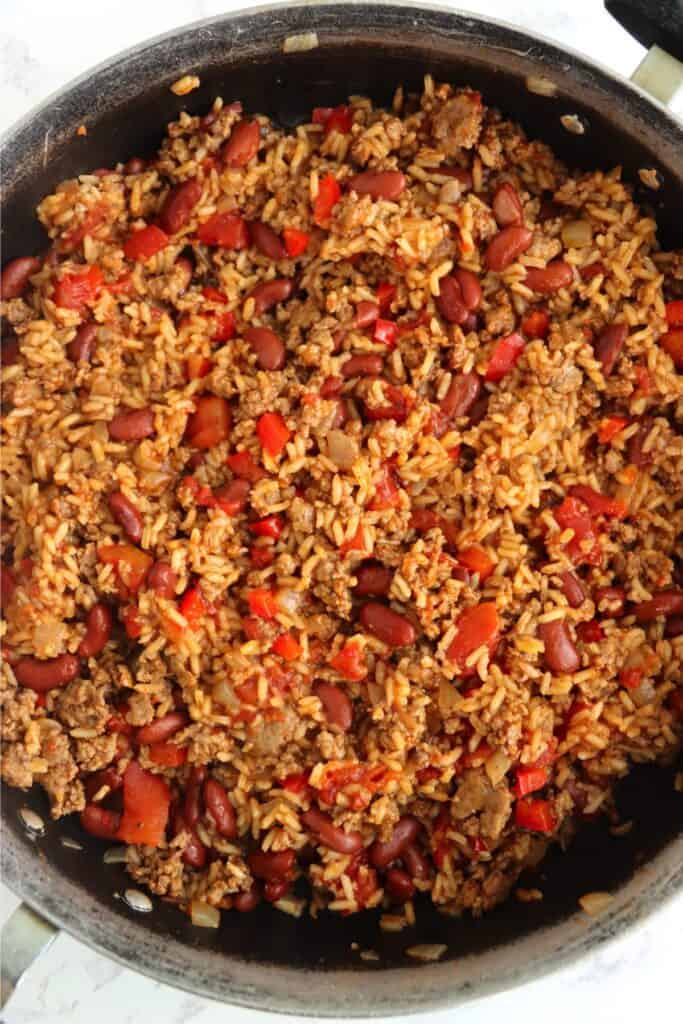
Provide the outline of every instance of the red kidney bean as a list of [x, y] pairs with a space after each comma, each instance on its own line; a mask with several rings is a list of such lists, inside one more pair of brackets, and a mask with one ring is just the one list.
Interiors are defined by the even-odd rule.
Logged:
[[64, 686], [73, 680], [78, 675], [80, 666], [79, 658], [71, 654], [65, 654], [44, 661], [34, 657], [23, 657], [13, 666], [14, 674], [21, 685], [40, 693]]
[[86, 633], [78, 648], [79, 657], [86, 658], [94, 657], [104, 649], [111, 635], [112, 627], [112, 612], [106, 604], [99, 602], [92, 606], [88, 614], [86, 622]]
[[282, 241], [277, 233], [268, 225], [262, 222], [257, 221], [249, 223], [249, 229], [253, 243], [260, 252], [271, 260], [279, 260], [287, 258], [287, 251]]
[[326, 718], [329, 724], [337, 727], [343, 732], [348, 731], [351, 727], [353, 719], [353, 709], [351, 701], [346, 693], [338, 687], [330, 683], [321, 681], [314, 686], [314, 693], [321, 701]]
[[452, 380], [448, 390], [440, 404], [441, 411], [450, 418], [458, 418], [467, 415], [479, 396], [481, 389], [481, 380], [478, 374], [471, 372], [457, 374]]
[[594, 343], [594, 350], [596, 358], [602, 365], [603, 374], [608, 377], [613, 370], [628, 335], [628, 326], [623, 323], [616, 323], [608, 326], [600, 333]]
[[110, 840], [116, 840], [121, 818], [121, 813], [106, 809], [96, 804], [87, 804], [80, 816], [81, 824], [85, 831], [99, 839]]
[[81, 325], [77, 330], [74, 338], [68, 345], [66, 350], [69, 357], [73, 362], [90, 362], [95, 342], [97, 337], [98, 327], [97, 323], [92, 322]]
[[439, 294], [435, 297], [435, 302], [442, 317], [449, 323], [462, 324], [468, 315], [460, 284], [454, 276], [447, 275], [439, 279]]
[[362, 626], [383, 642], [394, 647], [409, 645], [414, 643], [416, 635], [415, 628], [409, 620], [392, 609], [378, 602], [368, 602], [361, 610], [359, 618]]
[[376, 376], [382, 373], [384, 366], [384, 362], [382, 357], [378, 355], [363, 355], [352, 356], [341, 366], [340, 373], [345, 378], [350, 378], [356, 376]]
[[592, 263], [579, 268], [579, 274], [582, 280], [587, 281], [601, 274], [606, 274], [606, 269], [603, 263], [599, 261], [596, 261]]
[[252, 873], [256, 877], [268, 881], [286, 879], [291, 879], [296, 863], [296, 857], [294, 849], [287, 849], [282, 851], [274, 852], [254, 851], [248, 855], [247, 862]]
[[629, 462], [639, 468], [643, 468], [651, 464], [653, 460], [653, 451], [644, 452], [644, 445], [651, 431], [653, 423], [651, 418], [647, 417], [642, 420], [638, 429], [629, 439], [627, 443], [627, 455]]
[[264, 327], [249, 327], [244, 332], [244, 337], [256, 355], [258, 365], [262, 369], [271, 371], [280, 369], [284, 366], [286, 359], [286, 350], [281, 338], [273, 331]]
[[413, 844], [420, 830], [420, 822], [412, 816], [406, 815], [398, 821], [389, 840], [383, 841], [375, 840], [369, 850], [369, 858], [372, 865], [380, 869], [385, 869], [395, 860], [399, 859], [407, 848]]
[[229, 138], [223, 145], [220, 151], [220, 156], [225, 166], [233, 168], [242, 168], [257, 154], [260, 141], [260, 129], [257, 122], [243, 119], [235, 124]]
[[389, 591], [394, 575], [393, 570], [380, 564], [365, 564], [360, 566], [356, 572], [357, 583], [355, 589], [355, 593], [360, 596], [385, 596]]
[[565, 571], [560, 574], [562, 585], [562, 591], [567, 600], [570, 607], [575, 608], [579, 607], [585, 599], [586, 595], [582, 582], [572, 571]]
[[182, 832], [186, 832], [188, 836], [182, 855], [182, 859], [185, 864], [196, 869], [200, 869], [205, 866], [207, 858], [207, 849], [204, 845], [195, 831], [187, 822], [182, 812], [176, 807], [173, 817], [173, 829], [175, 837]]
[[125, 174], [129, 175], [142, 173], [147, 168], [147, 161], [139, 157], [133, 157], [126, 162], [123, 169]]
[[668, 618], [665, 623], [664, 636], [668, 638], [675, 638], [683, 635], [683, 615], [675, 615]]
[[3, 367], [15, 365], [19, 360], [20, 354], [19, 343], [17, 337], [12, 337], [2, 341], [2, 345], [0, 351], [0, 360]]
[[219, 834], [225, 838], [231, 839], [237, 835], [237, 823], [235, 811], [226, 791], [222, 785], [214, 779], [210, 778], [204, 782], [203, 795], [207, 811], [214, 821]]
[[110, 493], [108, 500], [110, 510], [116, 522], [121, 526], [128, 537], [133, 543], [138, 544], [142, 538], [143, 530], [143, 523], [141, 515], [133, 504], [121, 491]]
[[0, 300], [5, 301], [21, 296], [29, 284], [29, 278], [38, 272], [41, 267], [41, 261], [33, 257], [19, 257], [8, 262], [4, 267], [0, 275]]
[[261, 901], [261, 894], [260, 887], [255, 883], [249, 890], [235, 894], [233, 897], [233, 908], [240, 913], [248, 913], [255, 909]]
[[403, 851], [401, 855], [401, 859], [404, 866], [411, 878], [416, 878], [419, 880], [426, 880], [430, 878], [431, 874], [431, 869], [429, 861], [416, 844], [409, 844]]
[[472, 188], [473, 181], [471, 172], [467, 168], [442, 166], [427, 169], [431, 173], [453, 178], [459, 181], [464, 187], [468, 189]]
[[195, 179], [191, 179], [172, 188], [165, 199], [158, 217], [158, 226], [169, 235], [177, 234], [189, 221], [193, 211], [202, 196], [202, 185]]
[[357, 304], [353, 324], [354, 328], [363, 329], [368, 327], [378, 319], [380, 310], [377, 304], [370, 301], [362, 300]]
[[471, 313], [479, 307], [482, 297], [482, 290], [477, 276], [472, 272], [465, 269], [459, 268], [455, 270], [453, 275], [459, 283], [462, 295], [462, 300], [467, 310]]
[[553, 260], [543, 268], [528, 268], [526, 273], [525, 284], [535, 292], [545, 295], [551, 295], [563, 287], [567, 287], [573, 282], [573, 270], [569, 264], [561, 260]]
[[183, 815], [188, 825], [194, 828], [201, 817], [202, 811], [202, 787], [207, 774], [207, 770], [205, 766], [193, 766], [186, 789], [185, 798], [183, 808]]
[[576, 672], [580, 666], [580, 660], [567, 623], [564, 619], [539, 624], [539, 635], [545, 646], [544, 661], [548, 669], [553, 672], [565, 674]]
[[269, 880], [265, 882], [263, 893], [266, 901], [273, 903], [284, 897], [291, 887], [291, 881], [284, 880]]
[[232, 516], [240, 513], [246, 507], [251, 488], [251, 484], [248, 480], [237, 478], [222, 486], [214, 490], [214, 496], [219, 505], [227, 514]]
[[495, 218], [500, 227], [504, 227], [512, 225], [521, 225], [523, 221], [523, 210], [521, 201], [517, 191], [512, 184], [505, 181], [496, 191], [493, 197], [492, 206]]
[[359, 194], [367, 194], [376, 199], [396, 200], [404, 190], [406, 183], [405, 177], [401, 171], [365, 171], [351, 177], [347, 183], [349, 188]]
[[350, 417], [349, 407], [347, 401], [344, 399], [337, 399], [334, 415], [332, 422], [332, 426], [336, 428], [340, 427], [346, 424]]
[[112, 768], [107, 768], [95, 772], [87, 777], [84, 783], [84, 787], [87, 801], [91, 803], [96, 795], [104, 786], [108, 787], [110, 793], [115, 792], [120, 789], [123, 783], [123, 779], [121, 775]]
[[626, 594], [624, 589], [619, 587], [602, 587], [596, 589], [593, 596], [596, 607], [603, 615], [607, 614], [611, 617], [616, 617], [623, 614], [626, 598]]
[[277, 304], [288, 299], [293, 292], [293, 280], [286, 278], [277, 278], [258, 285], [248, 294], [254, 301], [254, 312], [258, 316], [267, 311]]
[[159, 596], [171, 599], [175, 596], [175, 591], [178, 580], [177, 575], [173, 570], [168, 562], [161, 560], [154, 563], [147, 577], [147, 586], [155, 592]]
[[672, 589], [657, 591], [651, 599], [637, 604], [634, 609], [636, 618], [639, 622], [650, 622], [661, 616], [668, 617], [683, 614], [683, 591]]
[[182, 729], [188, 722], [188, 718], [185, 712], [173, 711], [138, 729], [136, 737], [137, 742], [141, 744], [150, 744], [165, 741]]
[[515, 225], [511, 225], [502, 229], [491, 241], [488, 245], [485, 254], [485, 263], [489, 270], [496, 272], [501, 272], [509, 266], [530, 247], [533, 239], [533, 232], [527, 228]]
[[385, 887], [390, 897], [394, 902], [401, 903], [407, 902], [413, 898], [415, 894], [415, 887], [410, 875], [403, 870], [398, 868], [392, 868], [386, 873]]
[[364, 846], [360, 832], [345, 832], [341, 827], [334, 825], [331, 817], [318, 809], [313, 807], [300, 816], [304, 825], [314, 833], [321, 844], [342, 854], [355, 854]]
[[144, 439], [154, 434], [154, 415], [151, 408], [120, 410], [108, 424], [110, 437], [117, 441], [135, 441]]

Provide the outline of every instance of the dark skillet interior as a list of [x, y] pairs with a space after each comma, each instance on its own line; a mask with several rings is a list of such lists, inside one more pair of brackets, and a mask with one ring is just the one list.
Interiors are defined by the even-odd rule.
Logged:
[[[639, 187], [639, 198], [656, 208], [664, 244], [683, 246], [683, 185], [673, 155], [681, 142], [680, 130], [635, 94], [554, 47], [531, 41], [524, 34], [452, 15], [361, 6], [318, 9], [311, 25], [311, 9], [286, 9], [217, 22], [149, 46], [100, 71], [19, 129], [6, 145], [3, 220], [3, 259], [41, 251], [47, 242], [32, 214], [36, 203], [62, 179], [155, 150], [166, 124], [182, 110], [205, 112], [215, 95], [241, 99], [247, 111], [268, 113], [286, 127], [306, 119], [312, 107], [341, 103], [349, 93], [364, 93], [385, 104], [397, 83], [419, 90], [423, 74], [480, 89], [487, 103], [520, 121], [530, 135], [547, 141], [569, 164], [589, 168], [623, 164], [627, 178], [637, 183], [639, 167], [658, 167], [663, 185], [657, 194]], [[417, 926], [396, 936], [379, 932], [375, 914], [296, 921], [262, 906], [252, 915], [224, 914], [219, 936], [192, 928], [174, 906], [155, 900], [155, 912], [137, 920], [149, 936], [173, 936], [194, 947], [211, 946], [235, 957], [299, 967], [376, 968], [408, 964], [401, 951], [417, 942], [448, 942], [450, 958], [511, 943], [541, 926], [558, 923], [575, 912], [578, 896], [588, 891], [618, 888], [633, 872], [682, 831], [683, 799], [673, 790], [672, 771], [649, 767], [635, 771], [619, 788], [619, 810], [636, 825], [628, 837], [613, 839], [603, 821], [582, 829], [568, 855], [553, 851], [535, 878], [524, 881], [544, 889], [544, 902], [525, 905], [513, 900], [479, 921], [445, 919], [426, 904], [419, 908]], [[92, 900], [129, 919], [131, 912], [113, 897], [132, 883], [119, 866], [101, 864], [105, 845], [84, 835], [75, 819], [48, 824], [45, 838], [30, 842], [17, 821], [18, 808], [30, 805], [48, 821], [47, 804], [42, 793], [5, 790], [3, 816], [28, 873], [41, 874], [44, 858], [88, 892]], [[286, 34], [317, 26], [323, 48], [285, 57], [279, 48]], [[555, 100], [528, 93], [523, 79], [533, 65], [562, 84]], [[202, 88], [181, 100], [167, 88], [183, 71], [200, 73]], [[579, 113], [588, 127], [583, 137], [567, 133], [558, 120], [565, 113]], [[352, 942], [381, 952], [379, 963], [364, 963], [349, 951]], [[84, 846], [82, 851], [64, 847], [59, 839], [67, 835]], [[62, 917], [56, 892], [51, 902], [55, 915]], [[83, 121], [88, 136], [77, 137], [74, 130]]]

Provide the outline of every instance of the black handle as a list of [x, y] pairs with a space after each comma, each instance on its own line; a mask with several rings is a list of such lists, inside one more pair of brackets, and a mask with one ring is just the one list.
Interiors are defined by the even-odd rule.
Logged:
[[633, 36], [648, 49], [655, 44], [679, 60], [683, 61], [683, 0], [604, 0], [606, 10]]

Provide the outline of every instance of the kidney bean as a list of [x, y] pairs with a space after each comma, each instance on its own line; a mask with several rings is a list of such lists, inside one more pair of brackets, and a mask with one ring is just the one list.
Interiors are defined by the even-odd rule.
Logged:
[[136, 737], [137, 742], [141, 744], [151, 744], [167, 740], [174, 735], [187, 724], [188, 718], [185, 712], [173, 711], [138, 729]]
[[389, 840], [383, 841], [375, 840], [369, 850], [369, 858], [372, 865], [380, 869], [385, 869], [395, 860], [399, 859], [403, 854], [414, 842], [420, 830], [420, 823], [416, 818], [410, 815], [405, 815], [398, 821]]
[[342, 854], [355, 854], [364, 846], [360, 832], [346, 832], [340, 827], [334, 825], [331, 817], [318, 809], [313, 807], [300, 816], [304, 825], [314, 833], [321, 844]]
[[28, 285], [30, 277], [37, 273], [41, 267], [41, 261], [33, 257], [19, 257], [10, 261], [4, 266], [0, 275], [0, 300], [5, 301], [21, 296]]
[[512, 225], [521, 225], [523, 221], [523, 210], [521, 201], [517, 191], [512, 184], [505, 181], [496, 191], [493, 197], [492, 206], [495, 218], [500, 227], [504, 227]]
[[533, 232], [525, 227], [515, 225], [511, 225], [502, 229], [489, 243], [486, 250], [484, 259], [489, 270], [496, 272], [501, 272], [509, 266], [530, 247], [533, 239]]
[[294, 849], [287, 849], [282, 851], [274, 852], [254, 851], [247, 856], [247, 862], [252, 873], [256, 877], [268, 881], [286, 879], [291, 879], [296, 863], [296, 857]]
[[46, 692], [52, 689], [65, 686], [78, 675], [80, 666], [79, 658], [71, 654], [65, 654], [44, 661], [34, 657], [23, 657], [13, 666], [14, 674], [20, 684], [39, 693]]
[[569, 264], [561, 260], [553, 260], [543, 268], [527, 268], [525, 284], [535, 292], [545, 295], [551, 295], [563, 287], [567, 287], [573, 282], [573, 270]]
[[383, 358], [379, 355], [361, 354], [350, 357], [341, 367], [340, 372], [344, 378], [350, 378], [356, 376], [376, 376], [382, 373], [384, 366]]
[[481, 381], [479, 375], [473, 372], [457, 374], [452, 380], [448, 390], [440, 404], [441, 411], [450, 418], [458, 418], [467, 415], [479, 396], [481, 389]]
[[[454, 276], [459, 283], [462, 295], [462, 300], [467, 310], [471, 313], [479, 307], [482, 297], [482, 292], [479, 280], [474, 273], [465, 269], [459, 268], [454, 271]], [[474, 322], [476, 326], [476, 318]]]
[[129, 175], [142, 173], [147, 168], [147, 161], [139, 157], [133, 157], [126, 162], [123, 169], [125, 174]]
[[277, 278], [258, 285], [248, 294], [254, 301], [254, 312], [258, 316], [267, 311], [277, 304], [288, 299], [293, 292], [293, 280], [286, 278]]
[[645, 417], [641, 422], [637, 431], [628, 439], [627, 446], [627, 455], [629, 462], [639, 468], [643, 468], [651, 464], [653, 460], [653, 451], [644, 451], [644, 445], [651, 431], [653, 423], [651, 418]]
[[344, 426], [348, 421], [350, 417], [348, 402], [344, 399], [339, 398], [336, 402], [335, 410], [332, 422], [332, 427], [337, 428]]
[[329, 724], [338, 728], [344, 733], [351, 728], [353, 717], [353, 709], [351, 701], [346, 693], [338, 687], [330, 683], [321, 681], [315, 685], [314, 693], [321, 701], [326, 718]]
[[354, 592], [360, 596], [385, 596], [389, 591], [394, 574], [393, 570], [380, 564], [365, 564], [360, 566], [356, 572], [357, 583]]
[[87, 800], [91, 803], [96, 795], [104, 786], [108, 787], [110, 793], [115, 792], [120, 789], [123, 783], [123, 778], [114, 768], [107, 768], [95, 772], [87, 777], [84, 783], [84, 787]]
[[207, 774], [207, 770], [205, 766], [193, 766], [186, 789], [183, 811], [184, 817], [189, 826], [195, 827], [201, 816], [202, 812], [202, 787]]
[[277, 233], [268, 225], [258, 221], [249, 223], [249, 229], [253, 243], [260, 252], [271, 260], [280, 260], [287, 257], [287, 251], [282, 241]]
[[154, 417], [151, 408], [120, 410], [109, 423], [108, 427], [110, 436], [114, 441], [138, 441], [150, 436], [154, 433]]
[[416, 635], [415, 628], [409, 620], [392, 609], [378, 602], [367, 602], [360, 611], [360, 621], [363, 627], [379, 639], [390, 646], [396, 647], [408, 645], [414, 643]]
[[260, 140], [260, 129], [257, 122], [243, 119], [235, 124], [229, 138], [223, 145], [220, 151], [220, 156], [225, 166], [233, 168], [243, 167], [257, 154]]
[[429, 861], [416, 844], [413, 843], [407, 846], [403, 851], [401, 855], [401, 859], [404, 866], [411, 878], [416, 878], [419, 880], [427, 880], [431, 875], [431, 869]]
[[233, 908], [240, 913], [248, 913], [255, 909], [261, 901], [261, 893], [259, 885], [255, 883], [249, 890], [235, 894], [233, 898]]
[[98, 327], [97, 323], [92, 322], [81, 325], [78, 329], [73, 339], [68, 345], [66, 350], [69, 357], [73, 362], [90, 362], [95, 342], [97, 337]]
[[290, 888], [292, 882], [284, 880], [270, 880], [265, 882], [263, 893], [266, 901], [273, 903], [284, 897]]
[[612, 372], [628, 335], [628, 326], [623, 323], [616, 323], [608, 326], [600, 333], [594, 343], [594, 350], [596, 358], [602, 365], [603, 375], [608, 376]]
[[580, 606], [585, 599], [586, 595], [582, 582], [572, 571], [565, 571], [560, 574], [562, 585], [562, 591], [567, 600], [570, 607], [575, 608]]
[[391, 899], [398, 903], [403, 903], [407, 902], [413, 898], [415, 894], [415, 887], [410, 875], [401, 869], [397, 868], [392, 868], [386, 873], [385, 887]]
[[83, 658], [94, 657], [104, 649], [111, 635], [112, 627], [112, 613], [106, 604], [99, 602], [92, 606], [88, 614], [86, 622], [86, 633], [78, 648], [79, 655]]
[[376, 199], [396, 200], [404, 190], [406, 183], [403, 173], [399, 171], [365, 171], [351, 177], [347, 183], [349, 188], [359, 194], [367, 194]]
[[141, 515], [133, 504], [121, 491], [110, 493], [108, 500], [110, 510], [116, 522], [121, 526], [128, 537], [133, 543], [138, 544], [142, 538], [143, 530], [143, 523]]
[[105, 809], [97, 804], [87, 804], [80, 816], [81, 824], [85, 831], [99, 839], [110, 840], [116, 839], [120, 824], [121, 816], [119, 812]]
[[226, 791], [222, 785], [214, 779], [209, 778], [204, 782], [203, 795], [207, 811], [213, 819], [220, 835], [229, 839], [234, 838], [237, 834], [237, 823], [235, 811]]
[[273, 331], [264, 327], [249, 327], [244, 332], [244, 337], [256, 355], [258, 365], [263, 370], [279, 370], [284, 366], [286, 358], [285, 346], [279, 336]]
[[191, 179], [172, 188], [165, 199], [158, 217], [158, 226], [169, 235], [175, 234], [185, 227], [190, 219], [192, 212], [202, 196], [202, 185], [195, 179]]
[[147, 577], [147, 586], [154, 591], [157, 595], [170, 599], [174, 598], [177, 581], [177, 575], [173, 570], [168, 562], [161, 560], [154, 563]]
[[17, 337], [11, 337], [3, 340], [0, 352], [0, 360], [3, 367], [15, 365], [19, 360], [20, 354], [19, 343]]
[[359, 329], [364, 329], [368, 327], [378, 319], [380, 310], [378, 304], [370, 301], [363, 300], [358, 303], [353, 322], [353, 326]]
[[656, 592], [651, 599], [637, 604], [634, 609], [636, 618], [639, 622], [650, 622], [661, 616], [668, 617], [683, 614], [683, 590], [670, 589]]
[[186, 832], [188, 836], [182, 855], [182, 859], [185, 864], [196, 869], [200, 869], [205, 866], [207, 858], [207, 849], [202, 842], [192, 826], [188, 824], [182, 812], [176, 807], [173, 817], [173, 830], [175, 837], [182, 832]]
[[665, 623], [664, 636], [668, 638], [675, 638], [683, 635], [683, 615], [675, 615], [668, 618]]
[[602, 614], [609, 614], [610, 617], [616, 617], [623, 614], [626, 599], [626, 595], [624, 589], [619, 587], [602, 587], [596, 589], [593, 596], [596, 607]]
[[248, 480], [237, 478], [229, 482], [214, 490], [214, 497], [218, 505], [227, 515], [234, 516], [243, 511], [247, 504], [251, 488], [251, 484]]
[[563, 619], [539, 624], [539, 635], [545, 646], [544, 657], [545, 664], [550, 671], [565, 674], [576, 672], [580, 666], [580, 660], [567, 623]]
[[454, 276], [446, 275], [439, 280], [439, 293], [435, 300], [438, 309], [442, 317], [449, 323], [462, 324], [468, 315], [468, 311], [465, 304], [460, 284]]

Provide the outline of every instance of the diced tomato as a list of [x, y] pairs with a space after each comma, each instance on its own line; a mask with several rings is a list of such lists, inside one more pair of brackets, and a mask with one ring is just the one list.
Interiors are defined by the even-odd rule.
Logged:
[[304, 253], [307, 248], [310, 241], [310, 234], [302, 230], [294, 228], [284, 228], [283, 233], [283, 238], [285, 247], [287, 254], [290, 258], [296, 258]]
[[661, 347], [666, 351], [671, 358], [677, 370], [683, 369], [683, 327], [676, 327], [671, 329], [660, 338]]
[[256, 536], [268, 537], [276, 540], [281, 537], [283, 530], [283, 521], [281, 516], [277, 514], [272, 514], [249, 524], [249, 531]]
[[186, 434], [187, 443], [193, 447], [204, 450], [212, 448], [229, 437], [231, 426], [231, 412], [229, 404], [225, 398], [213, 395], [208, 395], [197, 398], [195, 411], [188, 419]]
[[458, 552], [457, 556], [458, 562], [473, 573], [478, 573], [480, 581], [482, 583], [492, 574], [494, 567], [494, 563], [485, 550], [480, 545], [473, 545]]
[[582, 485], [575, 485], [569, 488], [569, 494], [585, 503], [591, 516], [603, 515], [615, 518], [624, 518], [627, 513], [627, 506], [621, 500], [608, 497], [588, 486]]
[[211, 370], [213, 365], [211, 360], [200, 354], [192, 354], [186, 358], [186, 374], [188, 381], [199, 379], [207, 375]]
[[280, 784], [283, 789], [298, 795], [303, 795], [311, 790], [308, 782], [309, 776], [308, 772], [301, 773], [294, 773], [287, 776], [281, 780]]
[[312, 120], [314, 124], [322, 124], [324, 127], [325, 135], [329, 135], [331, 132], [336, 131], [342, 134], [349, 134], [353, 121], [352, 108], [346, 105], [342, 105], [334, 108], [314, 108], [312, 115]]
[[275, 618], [279, 610], [276, 595], [274, 591], [261, 588], [248, 591], [246, 596], [250, 611], [252, 615], [262, 619], [271, 620]]
[[121, 608], [119, 611], [119, 617], [124, 627], [127, 636], [131, 639], [138, 639], [142, 633], [142, 626], [137, 605], [132, 604]]
[[123, 777], [123, 813], [117, 834], [117, 838], [126, 843], [136, 843], [156, 847], [163, 842], [170, 809], [170, 790], [165, 778], [143, 769], [135, 760], [128, 765]]
[[160, 741], [149, 745], [149, 757], [156, 764], [162, 767], [179, 767], [186, 763], [188, 754], [187, 747], [181, 747], [170, 741]]
[[641, 365], [637, 364], [634, 368], [637, 386], [636, 395], [649, 396], [653, 390], [653, 380], [647, 368]]
[[388, 312], [397, 290], [396, 286], [386, 282], [378, 284], [376, 292], [377, 301], [380, 308], [380, 312], [384, 313]]
[[205, 222], [199, 225], [197, 232], [197, 238], [203, 244], [233, 250], [242, 250], [248, 248], [250, 244], [250, 238], [247, 222], [240, 214], [232, 212], [217, 212]]
[[80, 311], [85, 305], [95, 302], [103, 286], [103, 275], [99, 266], [92, 265], [82, 272], [64, 275], [56, 283], [54, 293], [54, 302], [59, 307]]
[[146, 261], [164, 249], [169, 244], [170, 238], [161, 228], [152, 224], [133, 232], [126, 240], [123, 247], [124, 254], [128, 259], [136, 261]]
[[522, 321], [521, 325], [522, 333], [529, 339], [545, 339], [548, 335], [550, 323], [549, 316], [546, 310], [540, 309], [536, 309], [529, 313]]
[[199, 627], [202, 619], [209, 615], [213, 614], [215, 610], [211, 603], [207, 600], [203, 593], [198, 583], [188, 589], [183, 595], [180, 600], [179, 609], [181, 613], [186, 620], [190, 629], [195, 630]]
[[554, 517], [562, 530], [569, 529], [573, 530], [574, 536], [566, 546], [566, 551], [574, 563], [578, 565], [584, 562], [594, 565], [600, 564], [602, 555], [600, 545], [594, 529], [592, 520], [584, 504], [575, 497], [567, 497], [554, 511]]
[[291, 437], [291, 433], [284, 419], [278, 412], [268, 412], [261, 415], [257, 423], [256, 430], [261, 445], [265, 452], [275, 457], [282, 453]]
[[495, 342], [491, 353], [485, 375], [486, 381], [497, 382], [513, 369], [521, 355], [525, 346], [525, 339], [519, 334], [515, 332]]
[[542, 788], [547, 784], [549, 776], [547, 768], [527, 766], [517, 769], [516, 774], [516, 780], [513, 792], [516, 797], [523, 797]]
[[231, 311], [225, 311], [215, 316], [215, 325], [212, 332], [211, 341], [215, 343], [224, 343], [229, 340], [235, 335], [236, 321], [235, 314]]
[[605, 636], [603, 628], [597, 620], [594, 619], [589, 621], [577, 624], [576, 628], [577, 634], [580, 640], [585, 643], [600, 642]]
[[386, 345], [389, 349], [393, 349], [396, 344], [398, 336], [398, 327], [394, 322], [383, 319], [376, 319], [374, 326], [373, 339], [378, 342]]
[[610, 443], [630, 422], [628, 418], [617, 416], [612, 416], [601, 419], [598, 425], [597, 434], [599, 443], [604, 444]]
[[255, 545], [250, 548], [249, 554], [252, 565], [256, 568], [264, 568], [272, 564], [275, 558], [275, 553], [271, 546], [259, 546]]
[[447, 656], [450, 660], [455, 662], [462, 675], [471, 675], [477, 670], [473, 667], [466, 667], [465, 663], [468, 657], [482, 646], [487, 645], [491, 655], [497, 646], [500, 624], [497, 609], [494, 602], [484, 602], [462, 611], [457, 621], [457, 632], [449, 647]]
[[317, 194], [313, 206], [313, 216], [315, 223], [321, 226], [328, 225], [333, 209], [341, 197], [341, 188], [335, 177], [331, 174], [327, 174], [319, 181]]
[[536, 832], [548, 834], [553, 832], [557, 824], [549, 801], [538, 799], [521, 799], [516, 802], [515, 809], [515, 822], [517, 827]]
[[620, 670], [618, 677], [620, 683], [625, 689], [630, 690], [638, 689], [642, 680], [643, 672], [642, 668], [629, 668]]
[[371, 501], [368, 505], [368, 509], [375, 511], [377, 510], [382, 511], [400, 506], [400, 497], [399, 490], [394, 479], [391, 464], [384, 463], [381, 468], [375, 476], [374, 481], [375, 490], [374, 495]]
[[290, 633], [285, 633], [277, 637], [272, 646], [271, 651], [282, 658], [287, 661], [293, 661], [298, 659], [301, 655], [301, 646], [294, 636]]
[[346, 642], [339, 652], [328, 662], [332, 668], [345, 678], [352, 681], [359, 681], [367, 675], [367, 667], [365, 663], [363, 647], [358, 641], [352, 640]]
[[669, 327], [683, 327], [683, 300], [676, 300], [667, 303], [665, 308], [666, 310], [666, 319]]
[[252, 483], [255, 483], [267, 476], [266, 471], [256, 463], [251, 453], [244, 451], [233, 453], [227, 457], [226, 462], [236, 477], [247, 480]]
[[98, 551], [99, 560], [104, 563], [114, 565], [119, 582], [127, 592], [134, 593], [141, 587], [153, 562], [152, 556], [130, 544], [112, 544], [101, 546]]

